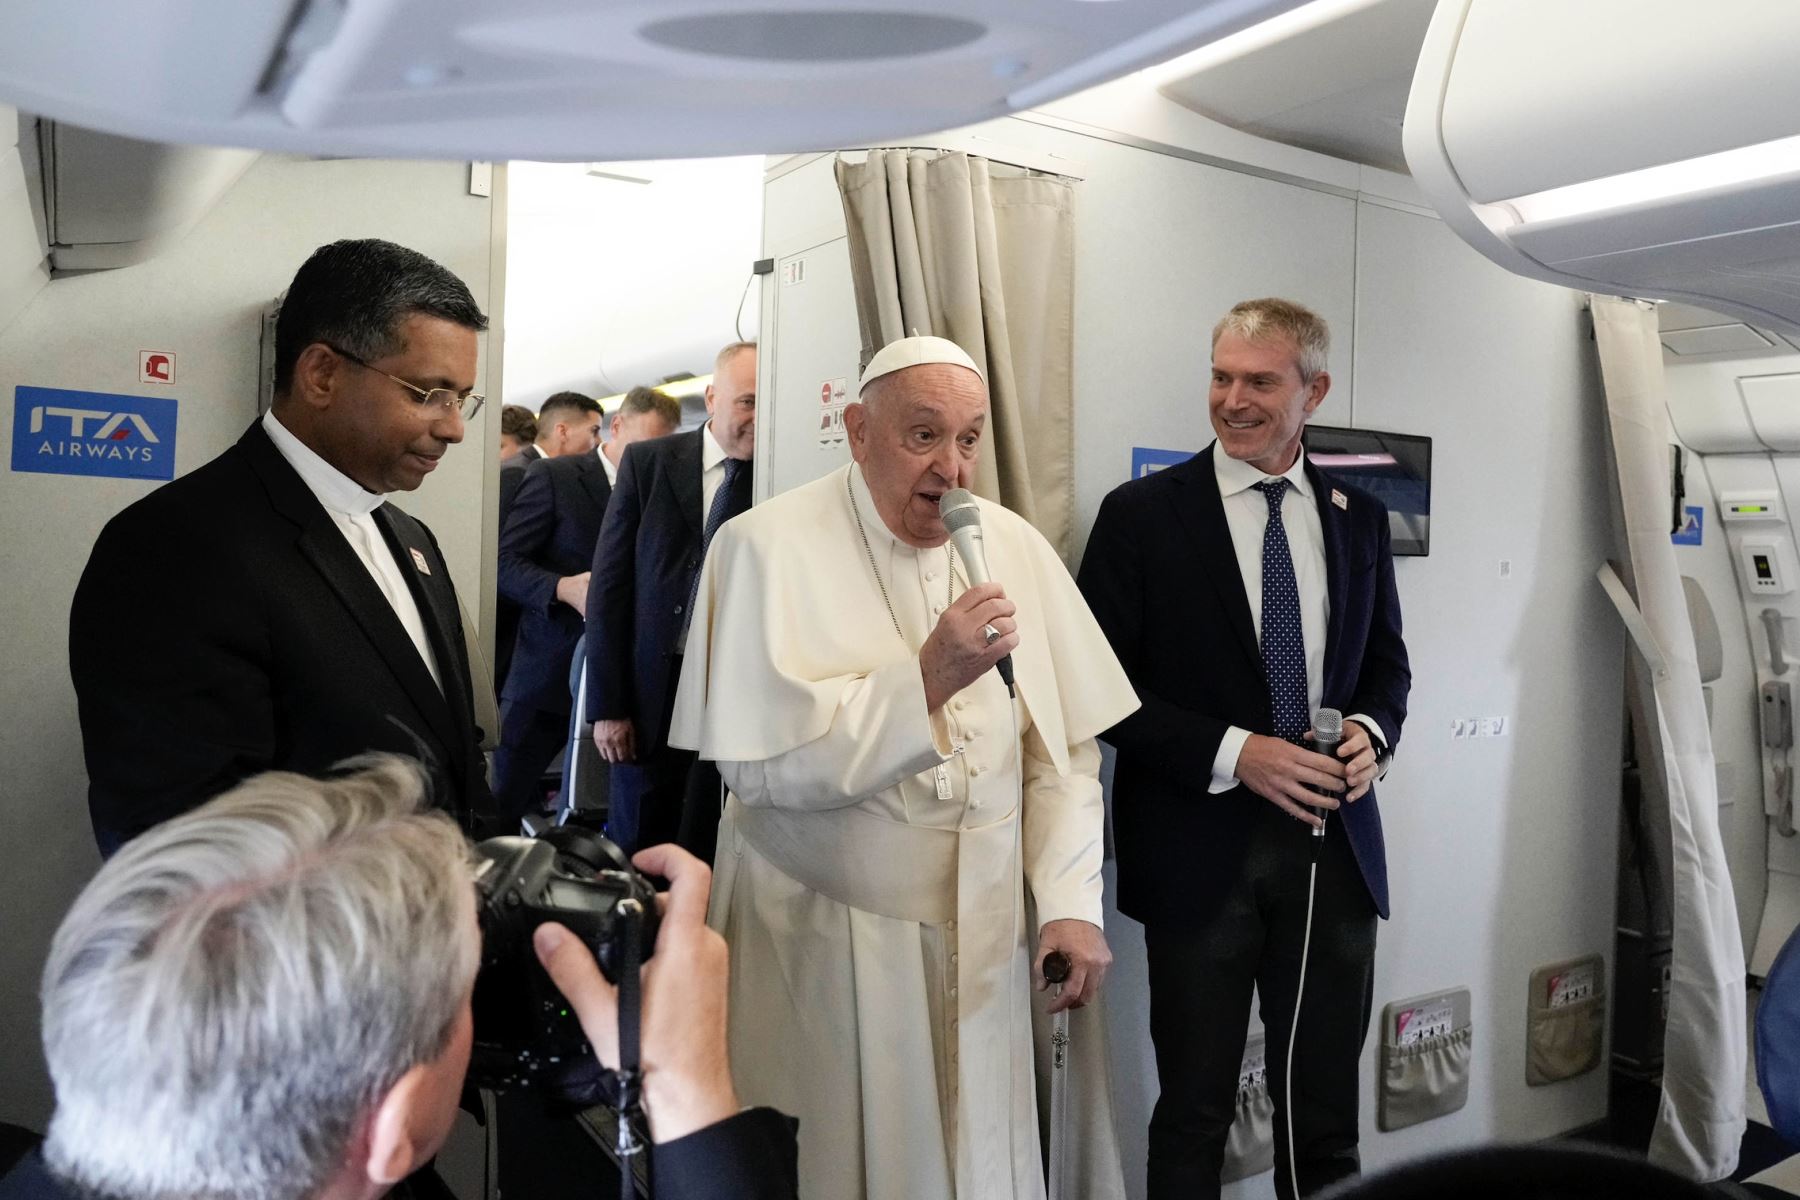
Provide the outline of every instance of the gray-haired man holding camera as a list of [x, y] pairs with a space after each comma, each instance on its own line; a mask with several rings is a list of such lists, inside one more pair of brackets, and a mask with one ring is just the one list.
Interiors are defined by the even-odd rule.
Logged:
[[[469, 845], [447, 815], [426, 811], [419, 772], [391, 757], [330, 781], [270, 772], [131, 841], [81, 893], [57, 933], [43, 979], [44, 1043], [57, 1101], [46, 1144], [0, 1182], [0, 1200], [332, 1200], [382, 1197], [439, 1151], [452, 1127], [474, 1037], [471, 997], [481, 952]], [[637, 856], [638, 868], [672, 880], [653, 957], [644, 967], [644, 1090], [660, 1197], [787, 1197], [794, 1193], [792, 1124], [770, 1109], [740, 1112], [725, 1059], [725, 943], [704, 926], [709, 871], [675, 847], [654, 847]], [[580, 941], [556, 924], [539, 925], [533, 942], [540, 962], [570, 1002], [603, 1061], [615, 1061], [616, 994]]]

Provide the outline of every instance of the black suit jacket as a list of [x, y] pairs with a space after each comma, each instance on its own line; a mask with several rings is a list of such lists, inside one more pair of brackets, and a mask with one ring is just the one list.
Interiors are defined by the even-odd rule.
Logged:
[[[508, 677], [521, 617], [519, 606], [502, 592], [497, 595], [496, 610], [496, 642], [494, 660], [494, 689], [498, 696]], [[532, 464], [547, 458], [533, 443], [501, 461], [498, 482], [498, 529], [504, 531], [513, 505], [524, 480], [526, 471]]]
[[[796, 1122], [773, 1109], [751, 1108], [672, 1142], [655, 1144], [652, 1151], [656, 1193], [672, 1200], [792, 1200], [798, 1194]], [[0, 1180], [0, 1200], [80, 1200], [83, 1195], [51, 1174], [39, 1151], [33, 1150]], [[407, 1180], [392, 1194], [397, 1197], [429, 1192], [448, 1194], [448, 1189], [416, 1188]]]
[[[1120, 911], [1145, 923], [1197, 922], [1213, 912], [1235, 876], [1252, 817], [1266, 801], [1241, 785], [1221, 795], [1208, 794], [1213, 762], [1228, 726], [1272, 735], [1273, 719], [1259, 645], [1212, 465], [1216, 444], [1188, 461], [1115, 489], [1101, 505], [1079, 575], [1080, 587], [1143, 703], [1135, 713], [1101, 736], [1119, 752], [1112, 786]], [[1318, 504], [1325, 550], [1329, 611], [1322, 703], [1347, 715], [1364, 713], [1379, 723], [1392, 748], [1399, 743], [1410, 682], [1385, 508], [1377, 499], [1307, 465]], [[1375, 789], [1339, 814], [1377, 912], [1389, 914], [1385, 853]], [[1346, 497], [1343, 509], [1330, 501], [1334, 490]]]
[[499, 484], [499, 511], [500, 527], [504, 528], [512, 506], [523, 483], [526, 470], [536, 462], [546, 460], [545, 454], [534, 445], [527, 445], [501, 462]]
[[521, 612], [510, 671], [500, 695], [505, 700], [527, 704], [543, 711], [566, 714], [571, 710], [569, 672], [574, 649], [583, 632], [584, 615], [555, 598], [557, 580], [589, 571], [612, 487], [597, 453], [541, 460], [530, 465], [499, 538], [498, 591], [517, 606]]
[[[633, 719], [640, 759], [665, 747], [674, 698], [676, 654], [694, 584], [702, 563], [702, 429], [634, 443], [625, 450], [593, 560], [588, 602], [589, 715], [595, 719]], [[743, 507], [751, 494], [751, 470], [742, 470], [736, 481]]]
[[492, 809], [473, 713], [465, 644], [451, 574], [429, 529], [389, 503], [373, 514], [415, 598], [443, 680], [440, 691], [399, 619], [336, 524], [258, 423], [220, 457], [138, 501], [113, 518], [100, 534], [75, 594], [70, 617], [70, 664], [79, 704], [93, 828], [104, 854], [154, 824], [194, 807], [251, 775], [276, 768], [319, 774], [349, 756], [387, 750], [419, 758], [430, 772], [434, 801], [463, 817]]

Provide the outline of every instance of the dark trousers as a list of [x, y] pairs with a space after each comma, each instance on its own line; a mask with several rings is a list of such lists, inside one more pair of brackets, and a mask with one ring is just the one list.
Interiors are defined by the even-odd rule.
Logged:
[[678, 841], [690, 774], [698, 758], [694, 752], [664, 746], [649, 750], [640, 747], [638, 760], [630, 763], [615, 763], [610, 767], [607, 836], [629, 855], [650, 845]]
[[[1287, 1165], [1286, 1051], [1293, 1018], [1307, 907], [1311, 836], [1307, 828], [1263, 801], [1236, 880], [1221, 907], [1195, 926], [1148, 925], [1145, 929], [1151, 1001], [1151, 1029], [1161, 1088], [1149, 1129], [1148, 1199], [1183, 1200], [1219, 1196], [1224, 1147], [1236, 1112], [1236, 1097], [1253, 987], [1266, 1033], [1268, 1082], [1275, 1101], [1276, 1189], [1282, 1200], [1295, 1196]], [[1330, 821], [1321, 847], [1311, 940], [1295, 1055], [1295, 1154], [1302, 1196], [1358, 1173], [1358, 1064], [1371, 1017], [1377, 916], [1339, 822]]]
[[500, 813], [510, 826], [541, 802], [538, 786], [543, 774], [564, 746], [569, 718], [567, 713], [551, 712], [518, 701], [506, 701], [501, 706], [501, 740], [493, 759], [493, 790]]
[[682, 847], [711, 866], [715, 857], [719, 822], [722, 814], [724, 786], [715, 764], [707, 760], [695, 761], [689, 775], [677, 841]]

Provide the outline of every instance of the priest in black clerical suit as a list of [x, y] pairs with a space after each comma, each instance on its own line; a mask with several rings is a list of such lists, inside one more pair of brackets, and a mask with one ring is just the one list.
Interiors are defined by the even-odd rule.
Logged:
[[425, 763], [435, 800], [468, 824], [492, 808], [474, 716], [467, 652], [451, 573], [430, 530], [385, 498], [418, 487], [477, 411], [477, 334], [487, 321], [464, 284], [438, 263], [391, 243], [365, 239], [323, 246], [299, 269], [278, 320], [274, 407], [221, 456], [131, 505], [107, 523], [73, 597], [69, 659], [78, 699], [94, 832], [102, 853], [265, 769], [316, 773], [369, 750], [403, 753]]

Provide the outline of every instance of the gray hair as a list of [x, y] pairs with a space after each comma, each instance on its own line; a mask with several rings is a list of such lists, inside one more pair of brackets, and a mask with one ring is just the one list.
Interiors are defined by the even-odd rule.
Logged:
[[738, 355], [745, 352], [755, 352], [759, 345], [754, 341], [735, 341], [724, 346], [715, 357], [714, 368], [715, 374], [724, 370], [728, 363]]
[[1230, 332], [1247, 341], [1263, 341], [1283, 337], [1292, 341], [1297, 350], [1297, 367], [1303, 383], [1308, 383], [1327, 369], [1330, 340], [1329, 328], [1325, 320], [1303, 305], [1280, 298], [1264, 298], [1239, 302], [1213, 329], [1211, 345], [1216, 346], [1221, 335]]
[[354, 773], [323, 781], [286, 773], [264, 773], [200, 808], [151, 829], [124, 847], [80, 894], [55, 936], [41, 986], [44, 1044], [57, 1101], [44, 1152], [55, 1173], [83, 1187], [125, 1200], [299, 1200], [316, 1194], [340, 1168], [358, 1122], [406, 1071], [443, 1054], [461, 1013], [479, 958], [466, 935], [472, 878], [467, 842], [449, 817], [425, 810], [424, 778], [415, 763], [372, 755], [352, 763]]

